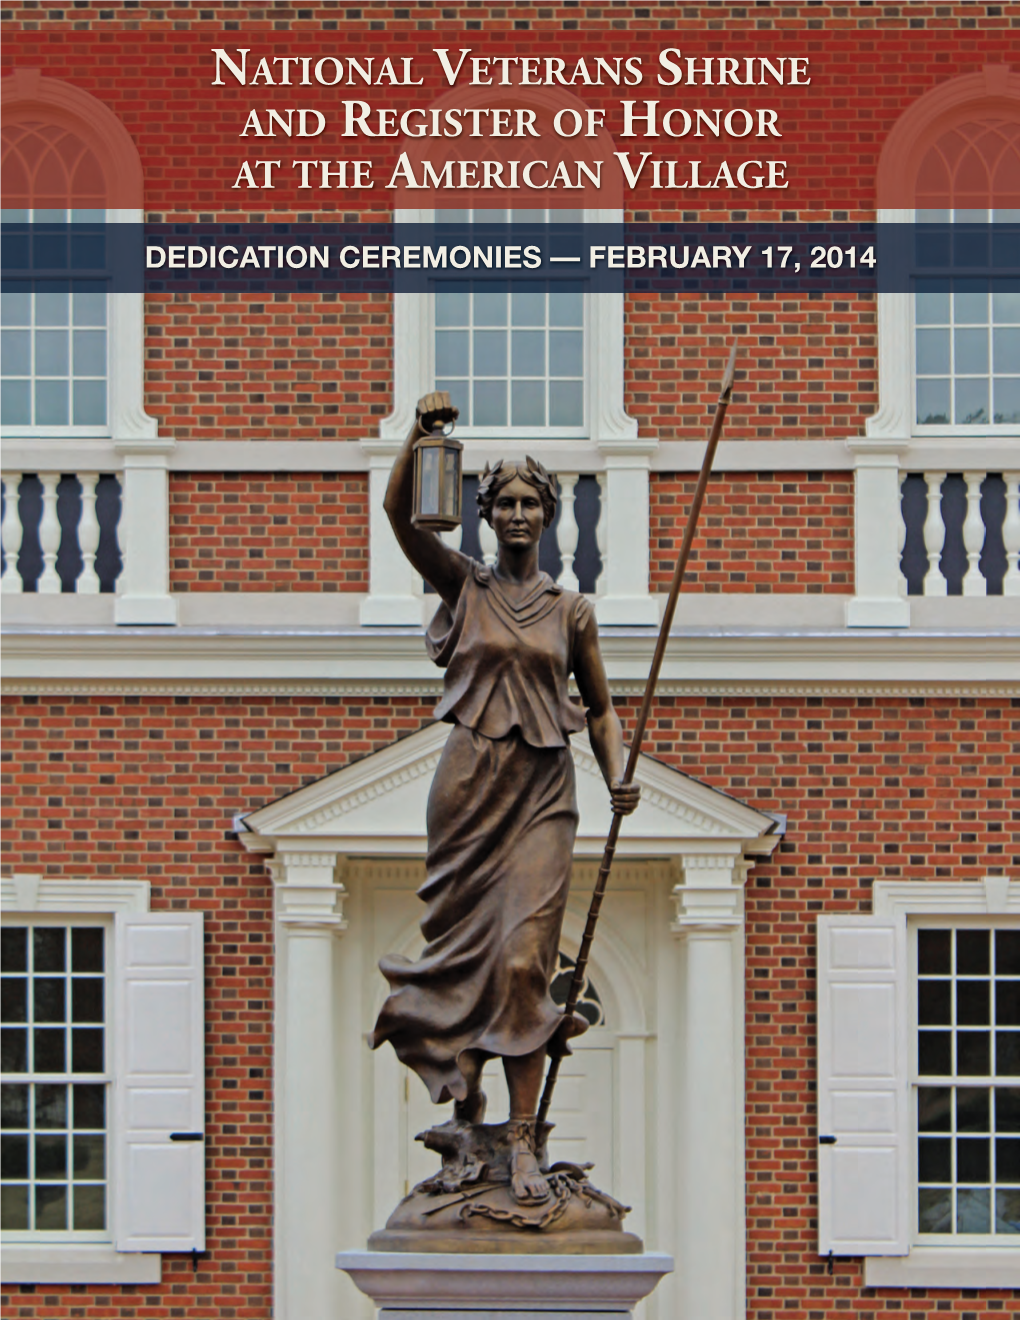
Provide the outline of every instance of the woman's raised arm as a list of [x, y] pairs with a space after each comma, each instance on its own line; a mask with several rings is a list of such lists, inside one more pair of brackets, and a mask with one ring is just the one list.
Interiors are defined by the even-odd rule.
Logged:
[[430, 434], [436, 423], [450, 423], [457, 419], [458, 413], [447, 392], [435, 392], [421, 397], [416, 407], [416, 417], [403, 448], [394, 463], [384, 502], [384, 507], [398, 542], [409, 561], [451, 609], [455, 608], [463, 582], [470, 569], [470, 560], [449, 548], [436, 533], [414, 526], [411, 520], [413, 509], [413, 445], [420, 436]]

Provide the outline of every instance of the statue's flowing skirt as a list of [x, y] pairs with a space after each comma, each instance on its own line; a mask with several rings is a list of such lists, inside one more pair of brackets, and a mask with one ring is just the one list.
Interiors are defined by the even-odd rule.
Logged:
[[401, 1060], [420, 1075], [437, 1103], [464, 1098], [467, 1088], [458, 1060], [469, 1049], [500, 1057], [525, 1055], [548, 1043], [563, 1021], [547, 990], [555, 969], [578, 819], [573, 762], [569, 747], [536, 749], [514, 734], [494, 741], [460, 725], [454, 725], [437, 769], [429, 797], [427, 878], [418, 895], [428, 906], [420, 927], [428, 944], [416, 963], [393, 954], [379, 964], [392, 989], [372, 1033], [372, 1048], [389, 1039]]

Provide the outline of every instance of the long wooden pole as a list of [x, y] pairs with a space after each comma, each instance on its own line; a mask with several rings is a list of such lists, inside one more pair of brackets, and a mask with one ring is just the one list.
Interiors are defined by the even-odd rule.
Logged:
[[[723, 424], [732, 394], [737, 346], [734, 342], [727, 365], [705, 454], [661, 624], [657, 643], [622, 782], [629, 784], [633, 779], [687, 564]], [[624, 815], [614, 811], [567, 999], [564, 1006], [564, 1017], [569, 1018], [575, 1010], [585, 979], [587, 965]], [[562, 1057], [555, 1054], [550, 1060], [536, 1120], [541, 1123], [547, 1119]]]

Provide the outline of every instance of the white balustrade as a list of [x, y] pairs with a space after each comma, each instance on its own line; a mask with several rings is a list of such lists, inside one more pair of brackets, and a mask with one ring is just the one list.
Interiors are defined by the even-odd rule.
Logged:
[[1007, 560], [1007, 567], [1003, 582], [1003, 594], [1010, 596], [1020, 595], [1020, 537], [1020, 473], [1005, 473], [1004, 477], [1006, 488], [1006, 512], [1003, 524], [1003, 537]]
[[[35, 584], [35, 591], [40, 594], [60, 594], [64, 589], [56, 564], [63, 538], [70, 535], [76, 539], [82, 565], [73, 586], [74, 593], [97, 594], [100, 590], [100, 582], [95, 566], [101, 533], [96, 504], [99, 474], [95, 472], [76, 474], [81, 490], [81, 506], [76, 528], [62, 527], [58, 513], [58, 488], [63, 474], [56, 472], [37, 473], [42, 489], [42, 508], [38, 525], [34, 532], [42, 558], [42, 570]], [[4, 594], [22, 594], [26, 588], [17, 566], [27, 532], [22, 522], [21, 491], [25, 473], [5, 472], [2, 476], [5, 506], [0, 538], [3, 547], [4, 571], [0, 589]], [[116, 540], [116, 527], [109, 529]]]
[[[962, 576], [960, 591], [965, 596], [987, 596], [989, 586], [980, 566], [981, 556], [990, 535], [996, 537], [998, 528], [986, 524], [981, 509], [982, 487], [989, 474], [983, 471], [967, 471], [962, 474], [966, 498], [966, 514], [954, 548], [957, 556], [962, 549], [968, 565]], [[923, 582], [923, 594], [928, 597], [946, 597], [950, 586], [942, 570], [942, 562], [947, 549], [947, 530], [943, 511], [944, 489], [949, 474], [943, 470], [923, 473], [927, 495], [927, 507], [922, 530], [927, 566]], [[1002, 583], [1002, 594], [1010, 597], [1020, 594], [1020, 473], [1005, 473], [1005, 511], [1000, 530], [1006, 556], [1006, 568]], [[902, 549], [908, 530], [901, 517], [900, 542]]]

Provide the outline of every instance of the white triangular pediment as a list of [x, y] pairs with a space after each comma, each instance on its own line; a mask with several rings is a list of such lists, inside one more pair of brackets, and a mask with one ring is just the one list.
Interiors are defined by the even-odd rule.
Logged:
[[[432, 779], [452, 725], [439, 722], [242, 818], [244, 828], [271, 843], [329, 841], [346, 854], [389, 855], [423, 855], [426, 847], [426, 805]], [[643, 789], [639, 809], [623, 822], [617, 856], [665, 856], [677, 853], [679, 843], [698, 841], [743, 845], [743, 851], [772, 851], [776, 819], [646, 756], [640, 756], [636, 778]], [[585, 732], [571, 738], [580, 817], [576, 853], [581, 856], [600, 856], [611, 820], [608, 793]]]

